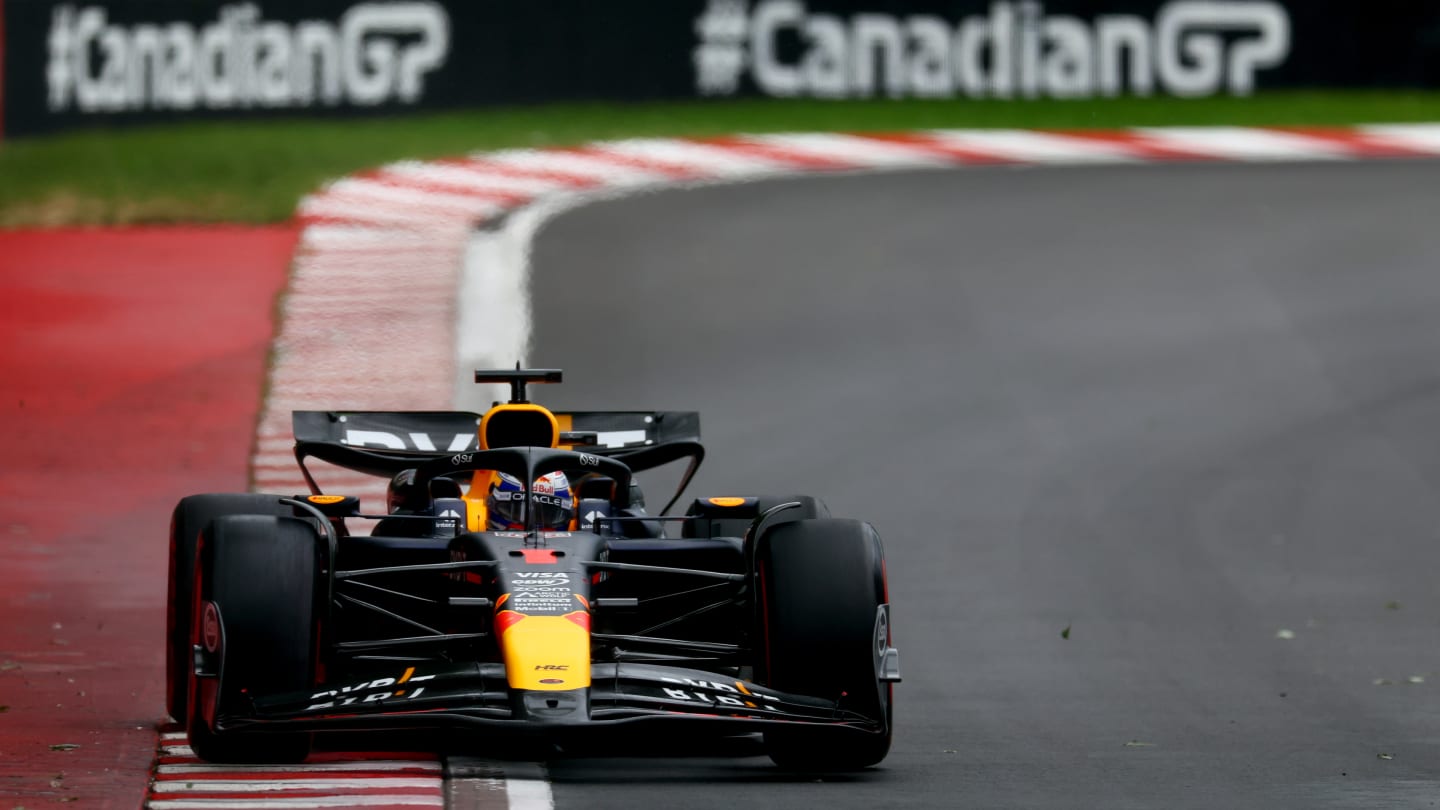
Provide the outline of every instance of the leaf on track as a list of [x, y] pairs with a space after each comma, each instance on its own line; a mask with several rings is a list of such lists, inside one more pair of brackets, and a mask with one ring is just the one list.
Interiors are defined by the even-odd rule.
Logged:
[[1275, 636], [1277, 639], [1288, 640], [1294, 639], [1296, 635], [1294, 631], [1286, 628], [1277, 629]]
[[1068, 640], [1071, 634], [1071, 625], [1067, 624], [1067, 625], [1061, 632], [1061, 638]]

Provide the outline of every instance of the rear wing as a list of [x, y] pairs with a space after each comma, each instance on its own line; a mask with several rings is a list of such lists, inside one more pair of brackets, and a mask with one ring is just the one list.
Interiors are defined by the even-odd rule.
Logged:
[[[296, 459], [313, 493], [320, 490], [304, 464], [308, 457], [366, 474], [388, 477], [432, 459], [478, 450], [479, 414], [467, 412], [421, 411], [391, 412], [367, 411], [295, 411], [292, 415]], [[615, 458], [637, 472], [686, 458], [692, 461], [666, 511], [686, 488], [704, 458], [698, 411], [581, 411], [554, 413], [560, 427], [562, 448]]]

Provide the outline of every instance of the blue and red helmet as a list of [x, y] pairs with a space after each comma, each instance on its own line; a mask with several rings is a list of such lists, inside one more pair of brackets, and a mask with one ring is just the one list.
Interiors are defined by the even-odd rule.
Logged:
[[[540, 477], [532, 485], [531, 504], [535, 511], [534, 526], [539, 529], [560, 530], [568, 529], [575, 513], [575, 503], [568, 480], [563, 472], [555, 472]], [[526, 526], [524, 488], [520, 480], [500, 472], [497, 481], [492, 485], [487, 501], [487, 522], [489, 530], [524, 530]]]

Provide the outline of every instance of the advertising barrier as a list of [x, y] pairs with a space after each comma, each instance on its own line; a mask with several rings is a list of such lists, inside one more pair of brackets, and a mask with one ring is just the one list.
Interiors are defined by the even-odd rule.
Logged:
[[390, 112], [570, 100], [610, 101], [701, 98], [1055, 98], [1246, 95], [1262, 87], [1440, 86], [1440, 4], [1387, 0], [1358, 4], [1333, 0], [616, 0], [604, 3], [554, 0], [294, 0], [284, 3], [171, 0], [0, 0], [0, 110], [6, 135], [27, 135], [87, 126], [197, 118]]

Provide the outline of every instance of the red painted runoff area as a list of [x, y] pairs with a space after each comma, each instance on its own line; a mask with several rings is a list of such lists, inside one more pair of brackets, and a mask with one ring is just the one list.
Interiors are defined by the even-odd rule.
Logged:
[[162, 709], [168, 516], [177, 498], [193, 492], [245, 490], [277, 293], [282, 289], [297, 235], [293, 226], [261, 228], [166, 228], [0, 232], [0, 670], [0, 807], [75, 806], [132, 810], [143, 802]]

